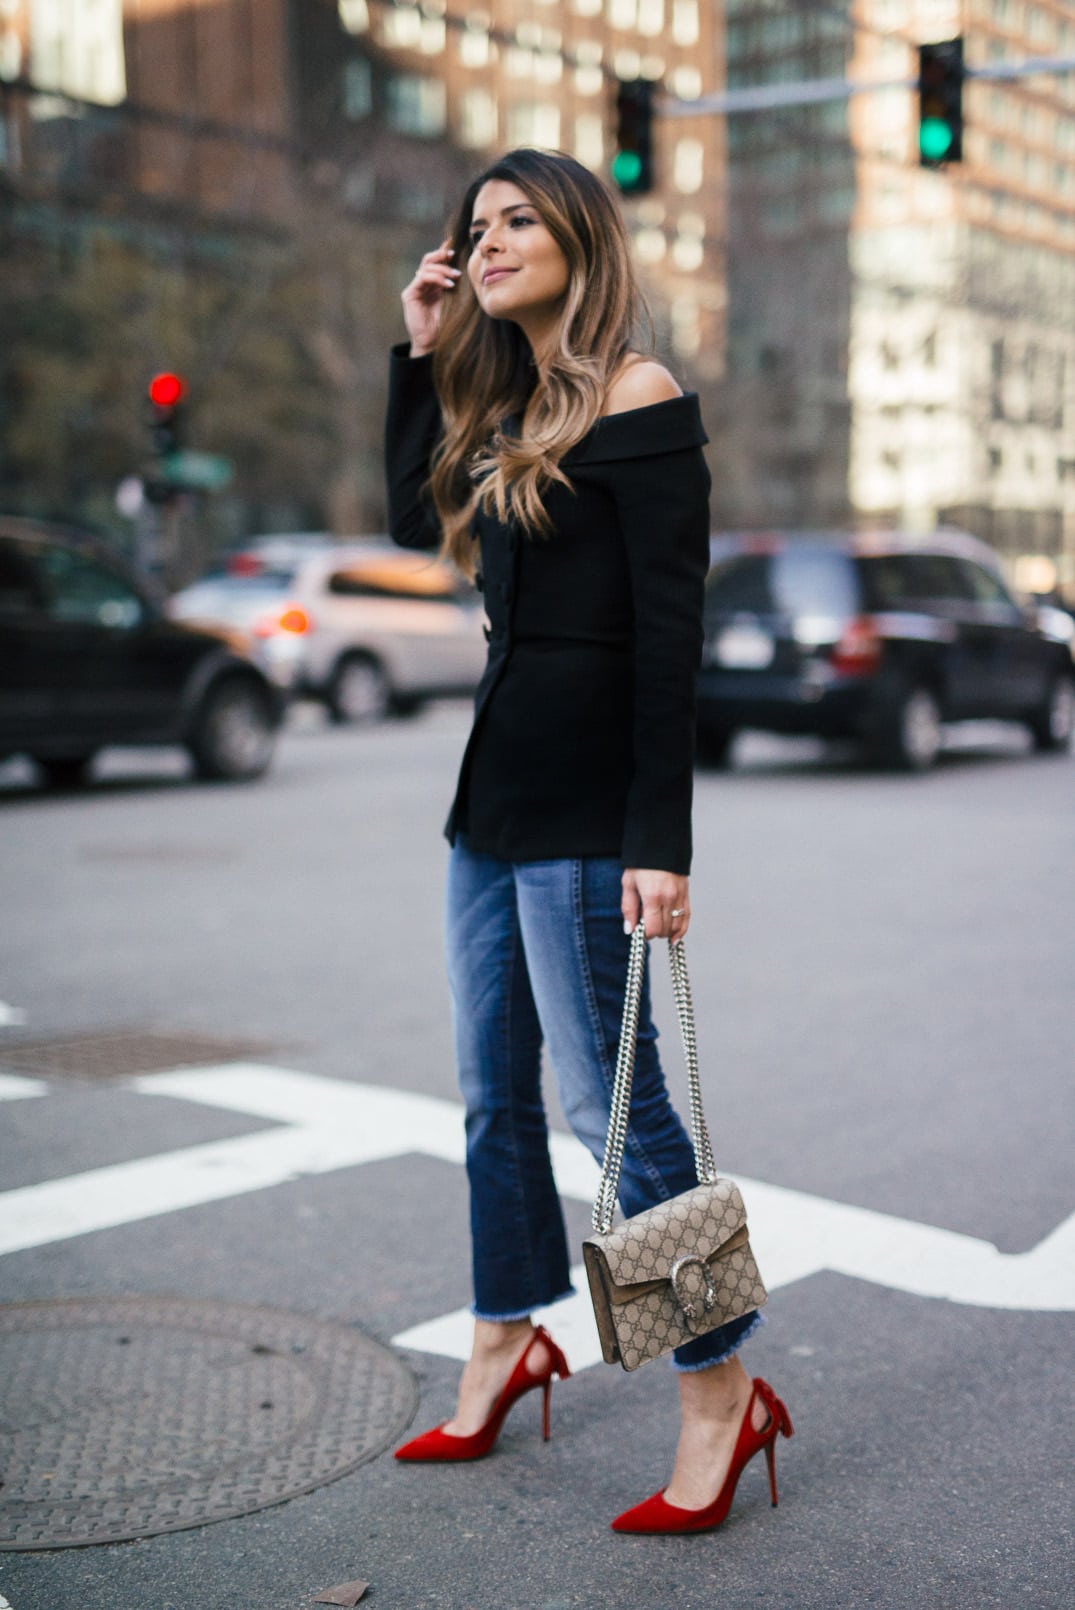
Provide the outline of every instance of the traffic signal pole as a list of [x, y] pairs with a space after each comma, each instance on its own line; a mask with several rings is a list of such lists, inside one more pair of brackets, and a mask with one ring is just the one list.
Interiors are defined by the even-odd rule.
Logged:
[[[666, 95], [654, 98], [654, 114], [663, 118], [683, 118], [701, 115], [730, 115], [843, 100], [857, 94], [895, 88], [916, 91], [919, 85], [918, 76], [866, 81], [841, 78], [809, 80], [796, 84], [760, 85], [717, 93], [686, 101]], [[997, 62], [962, 69], [964, 80], [1014, 80], [1029, 77], [1075, 71], [1075, 56], [1033, 57], [1017, 62]]]

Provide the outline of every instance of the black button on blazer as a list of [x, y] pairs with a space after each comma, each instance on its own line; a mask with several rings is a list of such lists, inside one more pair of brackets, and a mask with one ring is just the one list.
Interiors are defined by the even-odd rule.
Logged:
[[[545, 496], [554, 534], [531, 537], [483, 512], [474, 521], [489, 628], [488, 662], [475, 699], [475, 717], [446, 831], [451, 842], [462, 831], [472, 849], [509, 860], [614, 856], [626, 866], [690, 872], [696, 674], [701, 657], [704, 580], [709, 557], [708, 470], [701, 450], [706, 438], [694, 393], [603, 419], [560, 461], [572, 487], [554, 486]], [[441, 537], [425, 488], [441, 421], [429, 356], [411, 360], [405, 346], [393, 349], [385, 433], [390, 532], [401, 546], [433, 549]]]

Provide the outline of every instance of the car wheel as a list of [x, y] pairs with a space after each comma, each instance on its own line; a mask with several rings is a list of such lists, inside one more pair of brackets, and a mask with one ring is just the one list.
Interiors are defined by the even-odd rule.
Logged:
[[1028, 723], [1033, 737], [1035, 748], [1044, 752], [1069, 749], [1075, 728], [1075, 680], [1064, 673], [1055, 678], [1050, 688], [1048, 697], [1040, 709], [1031, 716]]
[[730, 763], [732, 745], [735, 735], [734, 731], [730, 729], [700, 725], [697, 732], [696, 743], [696, 752], [698, 760], [702, 765], [716, 767], [725, 766]]
[[55, 757], [34, 757], [35, 763], [42, 774], [46, 785], [52, 788], [64, 789], [77, 787], [85, 783], [94, 758], [94, 752], [75, 756]]
[[942, 742], [942, 728], [939, 704], [933, 692], [923, 685], [915, 685], [903, 690], [885, 711], [879, 724], [876, 745], [877, 757], [883, 765], [895, 769], [919, 773], [929, 770], [937, 760]]
[[229, 677], [210, 688], [199, 711], [189, 747], [198, 775], [205, 779], [236, 781], [252, 779], [264, 773], [270, 763], [275, 743], [275, 723], [269, 700], [257, 684], [246, 677]]
[[340, 723], [371, 724], [385, 719], [391, 706], [391, 691], [384, 670], [376, 660], [364, 655], [348, 655], [340, 661], [334, 677], [329, 698], [329, 710], [333, 719]]

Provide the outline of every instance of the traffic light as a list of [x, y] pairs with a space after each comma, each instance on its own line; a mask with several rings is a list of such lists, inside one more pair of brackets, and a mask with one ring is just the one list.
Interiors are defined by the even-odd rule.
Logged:
[[964, 77], [963, 38], [919, 45], [919, 162], [922, 167], [935, 168], [962, 158], [962, 96]]
[[151, 406], [150, 429], [154, 453], [161, 461], [180, 451], [182, 445], [183, 407], [186, 385], [182, 378], [174, 373], [162, 372], [152, 378], [147, 389]]
[[644, 195], [653, 187], [652, 128], [654, 84], [648, 80], [618, 80], [616, 95], [616, 148], [611, 167], [612, 180], [623, 195]]

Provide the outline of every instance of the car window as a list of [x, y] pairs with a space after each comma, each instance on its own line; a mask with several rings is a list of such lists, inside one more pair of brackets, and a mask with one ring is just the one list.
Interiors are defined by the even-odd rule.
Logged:
[[191, 588], [205, 588], [226, 597], [245, 597], [260, 592], [272, 595], [284, 593], [292, 589], [295, 582], [295, 570], [268, 570], [249, 575], [234, 575], [221, 571], [211, 571], [191, 584]]
[[19, 543], [0, 538], [0, 614], [9, 617], [42, 612], [44, 601], [39, 582], [30, 556]]
[[116, 628], [128, 628], [138, 624], [143, 617], [143, 605], [137, 594], [116, 574], [92, 558], [67, 548], [57, 546], [43, 549], [38, 555], [38, 567], [44, 587], [46, 610], [53, 619]]
[[945, 601], [966, 601], [970, 595], [956, 560], [944, 554], [905, 553], [873, 556], [860, 559], [859, 563], [868, 607], [875, 610], [896, 609], [909, 605]]
[[959, 567], [964, 577], [969, 596], [981, 603], [1005, 605], [1012, 608], [1017, 607], [1000, 578], [983, 567], [971, 561], [961, 561]]
[[815, 548], [805, 548], [768, 555], [742, 555], [716, 563], [707, 582], [707, 611], [719, 613], [737, 612], [842, 617], [854, 614], [859, 606], [854, 570], [842, 553]]
[[229, 556], [224, 563], [209, 570], [199, 579], [199, 583], [210, 582], [224, 590], [245, 593], [256, 587], [272, 592], [282, 592], [291, 589], [295, 583], [298, 565], [268, 562], [257, 556], [243, 552]]
[[434, 601], [458, 601], [465, 596], [464, 585], [441, 567], [429, 565], [405, 569], [392, 564], [381, 566], [364, 563], [334, 572], [328, 580], [328, 592], [343, 597], [382, 598]]

